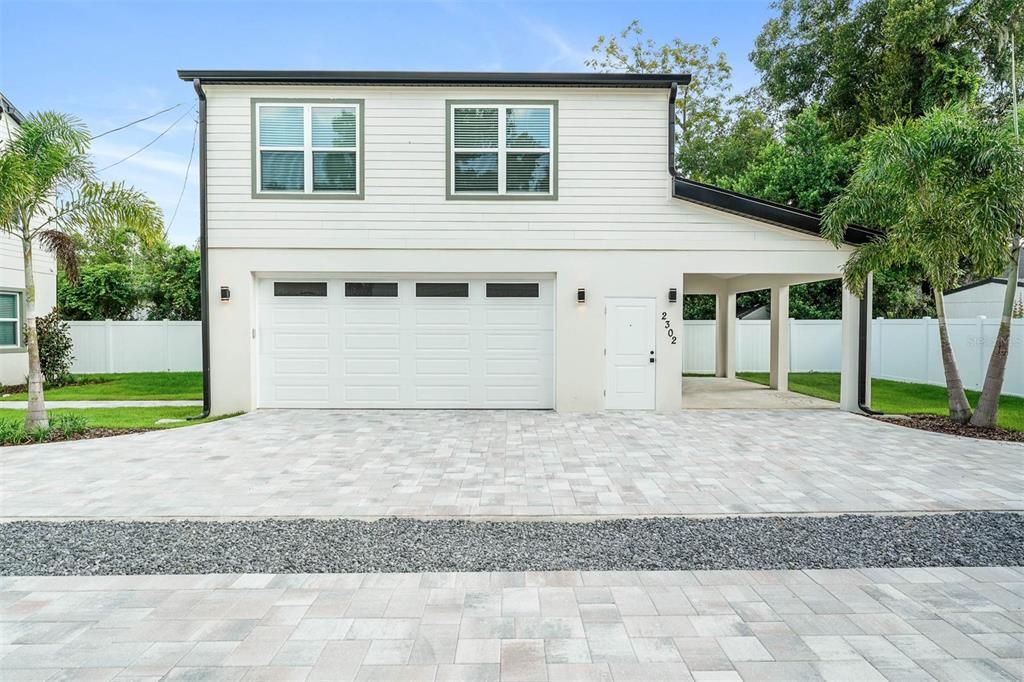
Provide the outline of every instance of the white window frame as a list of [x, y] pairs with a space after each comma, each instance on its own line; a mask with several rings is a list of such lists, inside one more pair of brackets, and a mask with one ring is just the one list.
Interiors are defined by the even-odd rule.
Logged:
[[[451, 103], [449, 139], [450, 143], [450, 160], [449, 169], [450, 195], [454, 197], [485, 197], [504, 196], [520, 198], [525, 197], [555, 197], [555, 180], [554, 176], [556, 171], [554, 149], [556, 142], [555, 128], [556, 122], [555, 105], [546, 103], [518, 102], [511, 101], [503, 103], [491, 103], [455, 102]], [[455, 127], [455, 112], [460, 109], [498, 109], [498, 146], [486, 148], [464, 148], [456, 147]], [[456, 162], [455, 157], [456, 153], [498, 153], [498, 192], [457, 191], [455, 181]], [[547, 192], [507, 192], [507, 157], [508, 153], [547, 153], [549, 157], [549, 186]], [[543, 148], [537, 147], [506, 147], [508, 109], [546, 109], [549, 114], [549, 145]]]
[[[254, 132], [254, 146], [256, 175], [254, 188], [256, 196], [325, 196], [360, 197], [362, 193], [362, 102], [270, 101], [260, 101], [255, 103]], [[303, 146], [265, 146], [261, 144], [260, 137], [261, 110], [265, 107], [290, 107], [303, 109]], [[334, 147], [312, 146], [312, 108], [337, 109], [352, 109], [355, 114], [355, 145], [351, 147]], [[332, 152], [355, 152], [356, 185], [354, 190], [313, 190], [313, 152]], [[262, 190], [262, 155], [263, 151], [303, 151], [303, 190]]]
[[13, 296], [15, 300], [15, 316], [12, 318], [0, 318], [0, 323], [15, 322], [15, 344], [10, 344], [0, 345], [0, 349], [18, 349], [22, 347], [21, 313], [22, 313], [22, 301], [21, 292], [6, 290], [1, 290], [0, 296]]

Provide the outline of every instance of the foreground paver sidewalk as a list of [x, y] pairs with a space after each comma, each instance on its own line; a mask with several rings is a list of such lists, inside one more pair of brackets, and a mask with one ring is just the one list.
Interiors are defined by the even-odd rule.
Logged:
[[857, 679], [1016, 680], [1024, 674], [1024, 570], [1017, 568], [933, 568], [814, 571], [620, 572], [40, 577], [2, 578], [0, 676], [4, 679], [108, 679], [119, 675], [134, 679], [400, 680], [780, 680]]
[[1024, 509], [1024, 445], [953, 437], [904, 428], [836, 411], [706, 410], [671, 413], [605, 413], [580, 415], [535, 411], [439, 411], [279, 410], [258, 412], [210, 424], [130, 436], [4, 449], [0, 464], [0, 518], [331, 517], [374, 517], [388, 515], [449, 518], [610, 517], [629, 515], [881, 512]]

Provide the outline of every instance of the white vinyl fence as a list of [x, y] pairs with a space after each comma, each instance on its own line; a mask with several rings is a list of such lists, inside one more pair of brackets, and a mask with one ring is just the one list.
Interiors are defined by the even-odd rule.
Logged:
[[[75, 360], [72, 371], [77, 373], [165, 371], [201, 371], [201, 323], [197, 321], [180, 322], [158, 321], [70, 322]], [[944, 385], [936, 320], [926, 318], [903, 320], [875, 319], [872, 325], [872, 373], [874, 377], [903, 381]], [[790, 320], [791, 372], [840, 372], [841, 320]], [[950, 336], [966, 388], [980, 389], [999, 323], [996, 319], [975, 318], [949, 321]], [[710, 373], [714, 372], [716, 327], [714, 321], [685, 321], [682, 326], [682, 346], [684, 371], [690, 373]], [[770, 321], [737, 320], [737, 371], [769, 371]], [[1006, 394], [1024, 395], [1024, 320], [1015, 320], [1004, 384]]]
[[[871, 362], [872, 375], [876, 378], [940, 385], [945, 384], [938, 341], [937, 320], [926, 318], [901, 320], [877, 319], [872, 323]], [[791, 372], [840, 372], [841, 320], [790, 320]], [[965, 387], [977, 390], [981, 388], [999, 324], [997, 319], [975, 318], [948, 321], [950, 337]], [[737, 320], [736, 371], [769, 371], [770, 321]], [[716, 325], [714, 321], [684, 321], [683, 326], [684, 371], [690, 373], [714, 373]], [[1024, 320], [1014, 320], [1003, 390], [1005, 394], [1024, 395]]]
[[202, 371], [201, 321], [111, 321], [69, 321], [73, 343], [74, 362], [72, 368], [73, 373], [122, 373], [164, 371]]

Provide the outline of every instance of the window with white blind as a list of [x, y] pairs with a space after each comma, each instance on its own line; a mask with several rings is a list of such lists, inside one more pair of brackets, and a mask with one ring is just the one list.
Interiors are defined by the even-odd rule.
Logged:
[[253, 100], [254, 151], [253, 156], [253, 194], [257, 197], [281, 197], [285, 196], [331, 198], [362, 198], [362, 101], [316, 100], [301, 101], [281, 100]]
[[450, 198], [554, 198], [557, 193], [556, 153], [557, 107], [556, 102], [506, 102], [500, 103], [454, 102], [448, 103], [448, 193]]
[[0, 348], [20, 348], [21, 342], [20, 292], [0, 292]]

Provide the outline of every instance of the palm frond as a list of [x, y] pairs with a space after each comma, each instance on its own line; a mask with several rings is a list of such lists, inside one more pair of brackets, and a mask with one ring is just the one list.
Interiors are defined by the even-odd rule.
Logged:
[[50, 229], [39, 232], [37, 238], [42, 246], [53, 254], [58, 264], [62, 267], [67, 278], [72, 284], [77, 284], [79, 277], [79, 265], [76, 244], [72, 236], [57, 229]]

